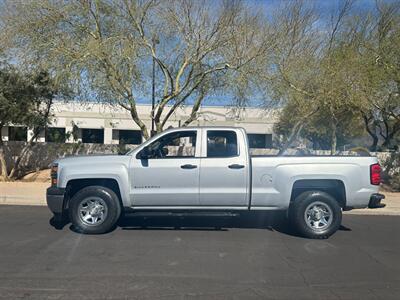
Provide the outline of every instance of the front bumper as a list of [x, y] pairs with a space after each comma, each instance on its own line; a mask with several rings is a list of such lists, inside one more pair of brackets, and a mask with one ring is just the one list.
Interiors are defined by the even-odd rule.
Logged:
[[63, 212], [64, 204], [64, 200], [65, 188], [51, 187], [50, 186], [47, 190], [46, 195], [47, 204], [49, 209], [55, 214], [62, 214]]
[[385, 204], [381, 203], [381, 199], [382, 201], [385, 197], [385, 195], [377, 193], [373, 193], [375, 194], [372, 194], [369, 201], [368, 208], [380, 208], [385, 207]]

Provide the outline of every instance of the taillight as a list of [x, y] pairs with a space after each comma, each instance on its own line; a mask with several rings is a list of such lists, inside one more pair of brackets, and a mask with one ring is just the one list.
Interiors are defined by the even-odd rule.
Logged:
[[52, 186], [57, 186], [58, 166], [58, 164], [53, 164], [51, 168], [51, 182]]
[[370, 165], [370, 181], [372, 185], [380, 185], [381, 181], [381, 168], [378, 162], [377, 164]]

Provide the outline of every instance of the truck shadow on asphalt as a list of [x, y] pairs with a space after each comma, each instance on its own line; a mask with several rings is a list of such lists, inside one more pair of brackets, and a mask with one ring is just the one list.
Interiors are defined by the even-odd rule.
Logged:
[[[149, 215], [145, 216], [132, 214], [126, 216], [120, 220], [116, 229], [128, 231], [131, 230], [174, 230], [219, 231], [228, 231], [231, 229], [263, 229], [271, 231], [275, 231], [292, 236], [301, 237], [290, 225], [287, 219], [285, 212], [252, 212], [250, 213], [242, 213], [237, 216], [195, 216], [187, 215], [183, 216], [171, 215]], [[57, 229], [61, 230], [70, 223], [67, 221], [61, 224], [50, 219], [50, 224]], [[339, 230], [346, 231], [351, 231], [351, 229], [342, 225]], [[72, 231], [79, 233], [72, 224], [68, 227]]]
[[[180, 217], [172, 216], [164, 216], [138, 217], [130, 216], [125, 218], [120, 221], [119, 226], [122, 230], [184, 230], [227, 231], [230, 229], [265, 229], [271, 231], [275, 231], [292, 236], [301, 237], [290, 225], [286, 216], [286, 212], [253, 212], [249, 213], [242, 213], [238, 216], [232, 217], [224, 217], [202, 216], [203, 217], [191, 216]], [[339, 230], [347, 231], [351, 231], [351, 229], [342, 225]]]

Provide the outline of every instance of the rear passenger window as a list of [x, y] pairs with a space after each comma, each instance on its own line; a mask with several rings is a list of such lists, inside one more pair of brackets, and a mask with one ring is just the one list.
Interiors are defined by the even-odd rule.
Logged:
[[238, 154], [237, 137], [235, 131], [207, 131], [207, 157], [228, 157], [237, 156]]

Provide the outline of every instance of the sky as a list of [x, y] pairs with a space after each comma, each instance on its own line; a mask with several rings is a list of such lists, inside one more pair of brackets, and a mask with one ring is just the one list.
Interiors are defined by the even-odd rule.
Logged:
[[[327, 16], [334, 10], [338, 8], [345, 1], [341, 0], [304, 0], [304, 2], [315, 6], [320, 13]], [[268, 14], [268, 11], [272, 10], [279, 7], [282, 3], [289, 2], [294, 2], [291, 0], [243, 0], [251, 5], [259, 6], [263, 7], [264, 11]], [[374, 8], [376, 4], [376, 1], [386, 3], [390, 3], [395, 2], [400, 0], [354, 0], [353, 6], [355, 10], [362, 10], [366, 9], [368, 10]]]
[[[344, 0], [304, 0], [304, 4], [312, 6], [318, 11], [321, 16], [321, 22], [329, 22], [330, 20], [329, 16], [340, 7], [344, 4]], [[251, 7], [263, 11], [267, 16], [272, 15], [273, 11], [280, 8], [286, 3], [293, 1], [294, 0], [243, 0]], [[353, 4], [353, 10], [357, 12], [364, 10], [373, 10], [376, 6], [376, 1], [388, 3], [395, 2], [400, 0], [355, 0]], [[233, 103], [232, 98], [228, 96], [223, 96], [213, 96], [207, 97], [204, 104], [209, 105], [228, 105]], [[140, 98], [138, 102], [143, 103], [151, 103], [150, 97], [151, 93], [145, 93], [147, 97]], [[0, 0], [0, 7], [4, 0]], [[252, 104], [256, 106], [256, 103]]]

